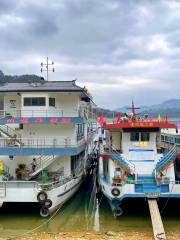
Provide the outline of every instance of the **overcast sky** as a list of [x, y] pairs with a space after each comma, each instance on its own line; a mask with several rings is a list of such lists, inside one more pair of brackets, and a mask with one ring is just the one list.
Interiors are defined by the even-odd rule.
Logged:
[[159, 103], [170, 98], [180, 98], [180, 1], [168, 0], [68, 0], [0, 0], [0, 69], [6, 74], [36, 74], [40, 75], [40, 62], [48, 56], [55, 62], [55, 73], [50, 74], [50, 80], [71, 80], [77, 77], [79, 85], [88, 87], [94, 97], [95, 102], [101, 107], [114, 108], [125, 105], [130, 104], [132, 97], [138, 105], [147, 105]]

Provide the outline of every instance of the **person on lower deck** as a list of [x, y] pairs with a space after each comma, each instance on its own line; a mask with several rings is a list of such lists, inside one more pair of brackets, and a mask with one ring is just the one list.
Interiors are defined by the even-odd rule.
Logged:
[[36, 158], [33, 158], [32, 167], [32, 172], [35, 172], [36, 170], [37, 165]]

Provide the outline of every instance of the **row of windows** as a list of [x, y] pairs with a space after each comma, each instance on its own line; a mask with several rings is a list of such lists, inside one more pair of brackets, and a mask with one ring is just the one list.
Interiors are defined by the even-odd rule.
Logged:
[[180, 144], [180, 138], [176, 138], [171, 136], [166, 136], [162, 135], [161, 137], [161, 141], [164, 142], [171, 143], [175, 144], [173, 143]]
[[[23, 105], [26, 106], [46, 106], [46, 98], [44, 97], [26, 97], [25, 96]], [[49, 98], [49, 106], [55, 107], [55, 98]]]
[[150, 133], [148, 132], [132, 132], [130, 136], [130, 141], [137, 141], [135, 142], [140, 141], [149, 141], [150, 139]]

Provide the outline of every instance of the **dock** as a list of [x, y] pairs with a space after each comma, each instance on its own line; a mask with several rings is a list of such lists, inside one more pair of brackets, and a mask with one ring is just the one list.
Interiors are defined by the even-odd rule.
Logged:
[[164, 228], [163, 224], [159, 210], [158, 203], [157, 205], [157, 200], [155, 199], [148, 199], [148, 203], [151, 217], [152, 225], [153, 229], [154, 237], [155, 240], [166, 240], [166, 237]]

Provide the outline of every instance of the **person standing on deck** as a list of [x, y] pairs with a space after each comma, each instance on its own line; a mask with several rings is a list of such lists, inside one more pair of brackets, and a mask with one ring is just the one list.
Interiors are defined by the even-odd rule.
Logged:
[[33, 158], [32, 167], [32, 172], [35, 172], [36, 170], [37, 165], [36, 158]]

